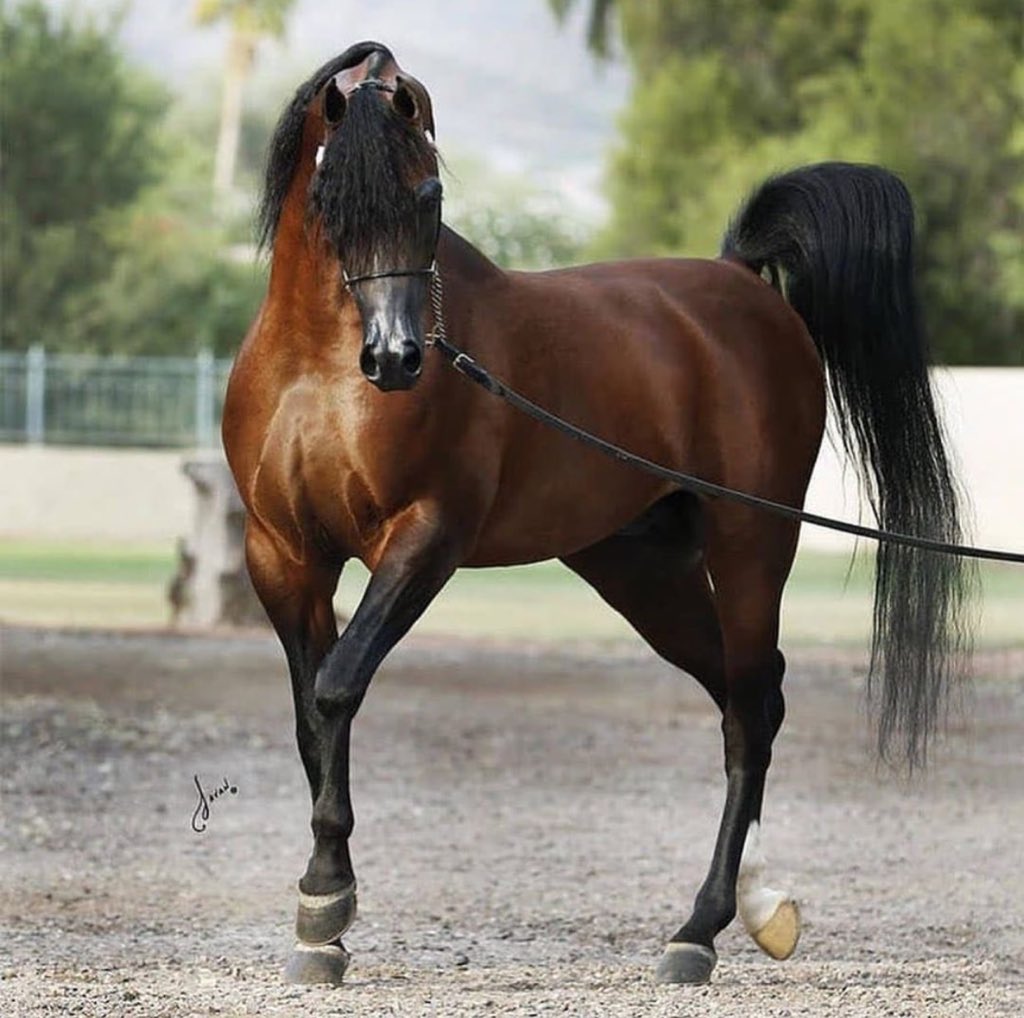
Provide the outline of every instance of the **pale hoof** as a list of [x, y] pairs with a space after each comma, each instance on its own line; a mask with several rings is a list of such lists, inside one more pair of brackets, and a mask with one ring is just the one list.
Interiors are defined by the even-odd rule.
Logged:
[[286, 966], [284, 974], [285, 981], [292, 984], [326, 984], [341, 985], [351, 957], [339, 941], [338, 943], [318, 946], [310, 946], [301, 943], [297, 944]]
[[309, 946], [329, 945], [336, 941], [348, 931], [356, 916], [357, 908], [356, 885], [352, 884], [340, 891], [324, 895], [311, 895], [300, 892], [296, 921], [296, 933], [300, 942]]
[[794, 900], [787, 898], [778, 905], [768, 922], [756, 931], [750, 931], [752, 937], [762, 950], [776, 960], [785, 960], [793, 954], [799, 940], [801, 929], [801, 920], [799, 907]]
[[765, 863], [760, 847], [760, 824], [755, 820], [749, 827], [738, 873], [736, 899], [737, 911], [746, 930], [762, 950], [774, 959], [785, 960], [795, 951], [800, 935], [800, 909], [788, 892], [772, 889], [764, 885], [763, 878]]
[[656, 982], [664, 984], [703, 984], [709, 981], [717, 960], [716, 951], [702, 945], [678, 942], [670, 942], [666, 947], [658, 964], [655, 975]]

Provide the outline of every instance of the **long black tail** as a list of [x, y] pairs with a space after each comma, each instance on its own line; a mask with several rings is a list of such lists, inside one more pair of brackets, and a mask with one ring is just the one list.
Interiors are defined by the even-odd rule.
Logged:
[[[959, 544], [961, 537], [958, 491], [950, 467], [928, 377], [928, 352], [915, 299], [913, 260], [914, 214], [909, 192], [899, 178], [879, 167], [826, 162], [771, 178], [752, 194], [728, 228], [721, 254], [743, 262], [758, 274], [766, 269], [804, 320], [826, 363], [831, 398], [839, 419], [846, 451], [858, 465], [861, 480], [881, 528]], [[970, 637], [965, 612], [974, 569], [956, 557], [882, 543], [876, 559], [874, 623], [869, 692], [877, 712], [879, 749], [885, 758], [896, 748], [911, 766], [925, 761], [928, 739], [946, 709], [949, 694], [969, 655]]]

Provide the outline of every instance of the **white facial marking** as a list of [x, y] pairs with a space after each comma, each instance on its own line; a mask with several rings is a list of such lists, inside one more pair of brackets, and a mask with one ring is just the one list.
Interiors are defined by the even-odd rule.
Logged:
[[780, 904], [788, 899], [788, 894], [767, 887], [763, 884], [765, 860], [759, 844], [760, 824], [754, 820], [748, 829], [737, 879], [737, 910], [748, 933], [755, 936], [771, 920]]
[[318, 146], [315, 157], [315, 164], [318, 168], [323, 160], [324, 150], [324, 146], [322, 144]]

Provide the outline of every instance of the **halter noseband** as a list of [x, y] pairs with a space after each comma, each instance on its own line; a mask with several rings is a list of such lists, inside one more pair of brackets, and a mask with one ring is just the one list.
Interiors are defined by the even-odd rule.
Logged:
[[422, 276], [435, 277], [437, 271], [436, 258], [429, 267], [418, 269], [397, 269], [366, 273], [350, 277], [343, 268], [342, 273], [344, 284], [349, 289], [353, 284], [375, 279], [394, 277], [403, 277]]
[[371, 273], [350, 277], [342, 270], [345, 287], [351, 290], [352, 284], [368, 280], [398, 276], [429, 276], [431, 280], [430, 291], [431, 308], [435, 327], [427, 334], [426, 343], [428, 347], [445, 344], [447, 336], [443, 305], [443, 288], [441, 275], [437, 268], [436, 258], [427, 269], [394, 270]]

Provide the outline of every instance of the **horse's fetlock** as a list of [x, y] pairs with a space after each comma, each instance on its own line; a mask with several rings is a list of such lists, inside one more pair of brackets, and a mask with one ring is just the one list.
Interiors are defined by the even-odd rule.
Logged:
[[333, 842], [347, 842], [351, 835], [354, 828], [354, 822], [352, 817], [343, 818], [336, 815], [326, 815], [318, 812], [314, 809], [311, 826], [318, 844]]

